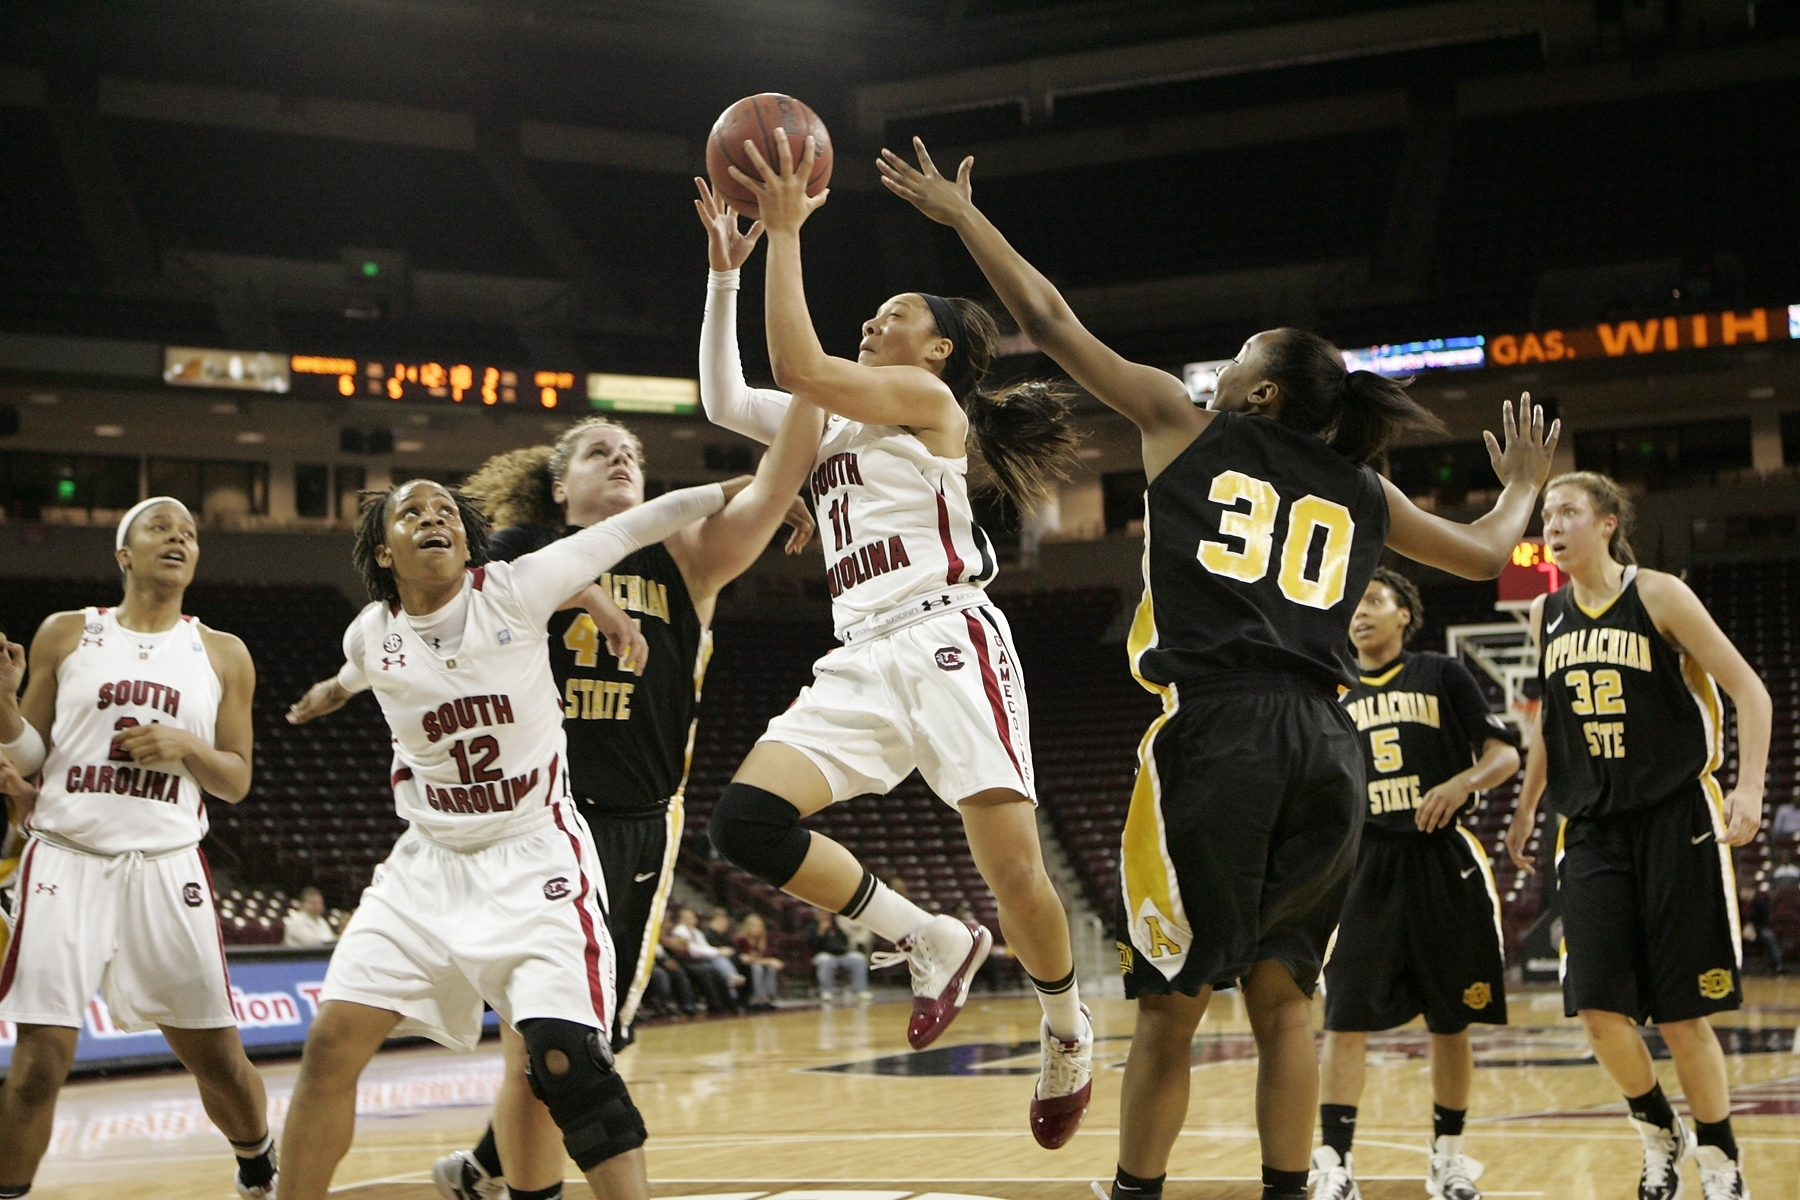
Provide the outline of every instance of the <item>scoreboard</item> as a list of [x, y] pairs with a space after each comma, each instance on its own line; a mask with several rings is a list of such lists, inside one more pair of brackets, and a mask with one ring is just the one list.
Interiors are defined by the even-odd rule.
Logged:
[[1537, 596], [1557, 591], [1562, 585], [1563, 578], [1550, 550], [1540, 538], [1528, 538], [1515, 546], [1497, 581], [1497, 597], [1496, 608], [1504, 610], [1526, 609]]
[[465, 362], [369, 360], [298, 354], [289, 360], [291, 390], [297, 394], [329, 395], [397, 400], [447, 400], [454, 403], [537, 407], [547, 409], [585, 407], [585, 378], [574, 373]]

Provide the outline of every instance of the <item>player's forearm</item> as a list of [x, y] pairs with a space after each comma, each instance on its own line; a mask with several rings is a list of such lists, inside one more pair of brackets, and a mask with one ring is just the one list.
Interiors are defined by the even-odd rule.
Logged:
[[1480, 758], [1464, 775], [1470, 791], [1486, 791], [1507, 781], [1517, 772], [1520, 760], [1518, 752], [1511, 746], [1504, 743], [1493, 743], [1486, 748]]
[[771, 390], [750, 388], [742, 372], [736, 322], [736, 300], [739, 287], [739, 271], [710, 271], [699, 350], [700, 398], [710, 422], [766, 444], [774, 438], [789, 397]]
[[200, 745], [182, 758], [183, 764], [207, 793], [234, 804], [246, 798], [251, 785], [252, 769], [247, 757], [238, 753]]
[[1768, 752], [1772, 728], [1772, 702], [1760, 680], [1752, 674], [1748, 686], [1742, 686], [1736, 691], [1727, 690], [1737, 709], [1738, 789], [1753, 788], [1760, 792], [1765, 786]]
[[965, 246], [1007, 310], [1019, 324], [1021, 329], [1038, 347], [1053, 355], [1059, 326], [1076, 318], [1058, 289], [1008, 242], [996, 226], [971, 204], [953, 225]]
[[1467, 527], [1488, 578], [1497, 577], [1525, 532], [1534, 513], [1539, 487], [1534, 483], [1514, 483], [1505, 487], [1492, 509]]
[[829, 369], [830, 360], [819, 342], [805, 299], [799, 235], [797, 231], [770, 232], [765, 293], [765, 323], [771, 369], [778, 387], [799, 392]]

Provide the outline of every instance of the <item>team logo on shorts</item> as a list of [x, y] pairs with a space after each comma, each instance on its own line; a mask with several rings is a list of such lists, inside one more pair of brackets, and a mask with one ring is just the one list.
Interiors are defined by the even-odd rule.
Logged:
[[196, 882], [188, 882], [183, 886], [182, 897], [185, 904], [190, 907], [196, 908], [201, 906], [203, 902], [203, 894], [200, 885]]
[[543, 890], [546, 899], [552, 901], [563, 899], [569, 895], [571, 890], [567, 878], [559, 876], [548, 880], [544, 885]]
[[934, 655], [936, 663], [942, 670], [953, 671], [962, 669], [965, 664], [960, 649], [953, 646], [945, 646], [937, 649]]
[[1486, 1008], [1492, 1002], [1492, 990], [1490, 984], [1484, 981], [1479, 981], [1466, 988], [1463, 994], [1463, 1002], [1467, 1008], [1478, 1011]]
[[390, 654], [396, 653], [400, 650], [402, 643], [402, 638], [397, 634], [391, 633], [383, 640], [382, 647], [384, 651]]
[[1705, 998], [1711, 1000], [1720, 1000], [1730, 995], [1733, 985], [1731, 972], [1723, 968], [1716, 968], [1700, 974], [1698, 982], [1700, 994]]

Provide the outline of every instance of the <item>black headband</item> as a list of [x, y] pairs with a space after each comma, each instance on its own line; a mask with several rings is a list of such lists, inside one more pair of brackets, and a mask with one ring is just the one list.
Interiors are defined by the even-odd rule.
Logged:
[[963, 350], [966, 333], [964, 324], [955, 306], [947, 298], [927, 293], [918, 293], [927, 304], [933, 315], [939, 334], [953, 341], [956, 351]]

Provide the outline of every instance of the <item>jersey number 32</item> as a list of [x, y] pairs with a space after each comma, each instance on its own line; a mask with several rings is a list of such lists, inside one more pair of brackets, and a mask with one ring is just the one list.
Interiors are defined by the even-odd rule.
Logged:
[[[1280, 549], [1277, 582], [1282, 594], [1293, 603], [1330, 610], [1343, 599], [1355, 524], [1347, 507], [1312, 494], [1295, 501], [1289, 510], [1287, 534]], [[1226, 541], [1201, 540], [1197, 552], [1198, 561], [1212, 573], [1249, 584], [1267, 576], [1274, 553], [1274, 531], [1281, 506], [1280, 495], [1271, 483], [1236, 471], [1225, 471], [1213, 478], [1208, 499], [1227, 508], [1219, 517], [1219, 534], [1242, 543], [1241, 549]], [[1313, 573], [1307, 571], [1316, 544], [1322, 541]]]

